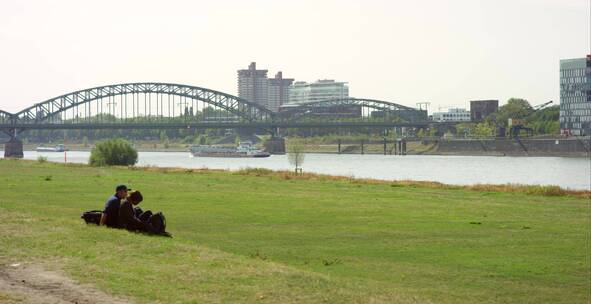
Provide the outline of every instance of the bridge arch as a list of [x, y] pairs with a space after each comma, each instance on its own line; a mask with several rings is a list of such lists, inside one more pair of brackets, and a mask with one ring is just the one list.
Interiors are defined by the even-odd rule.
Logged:
[[13, 118], [13, 114], [2, 110], [0, 110], [0, 124], [6, 124], [10, 123]]
[[[202, 107], [210, 107], [219, 111], [225, 111], [227, 117], [237, 120], [250, 122], [272, 120], [273, 112], [263, 106], [226, 93], [200, 87], [180, 84], [147, 82], [145, 83], [129, 83], [101, 86], [77, 91], [58, 96], [36, 104], [13, 115], [18, 125], [29, 124], [42, 122], [63, 121], [64, 117], [74, 120], [83, 120], [98, 115], [126, 118], [142, 116], [147, 117], [172, 117], [176, 115], [186, 115], [189, 108], [193, 111], [193, 107], [188, 107], [200, 101]], [[142, 93], [145, 100], [139, 100]]]
[[350, 97], [350, 98], [331, 99], [306, 103], [300, 104], [296, 104], [292, 107], [284, 107], [279, 115], [285, 119], [297, 119], [319, 111], [320, 110], [341, 107], [355, 107], [371, 109], [384, 113], [395, 113], [407, 118], [410, 121], [426, 120], [426, 112], [410, 107], [387, 101], [377, 100], [373, 99], [357, 98]]

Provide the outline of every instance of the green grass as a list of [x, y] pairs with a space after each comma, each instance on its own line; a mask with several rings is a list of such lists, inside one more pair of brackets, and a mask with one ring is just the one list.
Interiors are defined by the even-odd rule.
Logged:
[[[39, 263], [50, 269], [61, 269], [79, 281], [93, 284], [110, 293], [131, 298], [138, 302], [185, 303], [234, 302], [271, 303], [588, 303], [591, 299], [591, 210], [589, 197], [534, 195], [516, 192], [479, 191], [460, 187], [440, 188], [407, 183], [392, 183], [323, 178], [296, 178], [264, 171], [235, 173], [192, 170], [142, 170], [123, 168], [102, 168], [0, 159], [0, 265], [16, 262]], [[79, 218], [81, 211], [100, 208], [119, 182], [141, 190], [146, 200], [139, 207], [165, 212], [173, 239], [153, 237], [86, 225]]]

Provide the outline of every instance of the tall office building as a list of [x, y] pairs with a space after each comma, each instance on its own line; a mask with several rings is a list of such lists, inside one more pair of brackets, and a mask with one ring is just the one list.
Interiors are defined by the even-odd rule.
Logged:
[[252, 62], [247, 69], [238, 70], [238, 96], [247, 100], [268, 107], [268, 87], [267, 70], [256, 70], [256, 62]]
[[319, 80], [313, 83], [296, 82], [292, 85], [289, 91], [289, 104], [298, 104], [333, 99], [340, 99], [349, 97], [349, 89], [346, 82], [336, 82], [333, 80]]
[[583, 135], [591, 135], [591, 54], [585, 58], [581, 58], [560, 60], [560, 126], [562, 134]]
[[294, 80], [295, 79], [286, 79], [282, 77], [282, 72], [278, 72], [275, 77], [268, 79], [268, 102], [267, 107], [276, 113], [278, 111], [280, 106], [288, 102], [289, 94], [290, 87]]

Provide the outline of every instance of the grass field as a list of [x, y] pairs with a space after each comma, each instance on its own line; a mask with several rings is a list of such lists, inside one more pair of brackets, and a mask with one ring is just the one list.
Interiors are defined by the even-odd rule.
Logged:
[[[111, 294], [131, 299], [139, 303], [233, 303], [237, 302], [258, 303], [589, 303], [591, 299], [591, 210], [588, 195], [545, 196], [514, 192], [478, 191], [456, 187], [448, 189], [400, 183], [372, 182], [323, 177], [295, 178], [289, 175], [252, 171], [237, 173], [175, 169], [171, 170], [88, 167], [2, 159], [0, 163], [0, 268], [12, 263], [30, 263], [64, 272], [79, 282], [90, 283]], [[82, 224], [81, 211], [100, 208], [119, 182], [141, 190], [146, 200], [139, 207], [165, 213], [173, 239], [154, 237]]]

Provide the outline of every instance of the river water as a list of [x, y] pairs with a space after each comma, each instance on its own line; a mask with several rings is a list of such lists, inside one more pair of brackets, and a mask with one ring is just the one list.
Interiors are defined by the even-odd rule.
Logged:
[[[392, 155], [306, 154], [302, 170], [308, 172], [364, 178], [391, 180], [436, 181], [448, 184], [464, 185], [481, 184], [503, 184], [556, 185], [570, 189], [591, 190], [591, 160], [583, 158], [541, 157], [455, 156], [432, 156], [420, 155], [396, 156]], [[139, 152], [139, 166], [198, 168], [237, 170], [243, 168], [265, 168], [275, 170], [292, 170], [286, 155], [273, 155], [267, 158], [217, 158], [209, 157], [203, 158], [193, 157], [187, 152]], [[64, 162], [64, 153], [25, 151], [24, 159], [36, 159], [40, 155], [47, 157], [49, 161]], [[87, 163], [90, 152], [70, 151], [67, 155], [67, 162]], [[0, 156], [4, 156], [2, 150]]]

